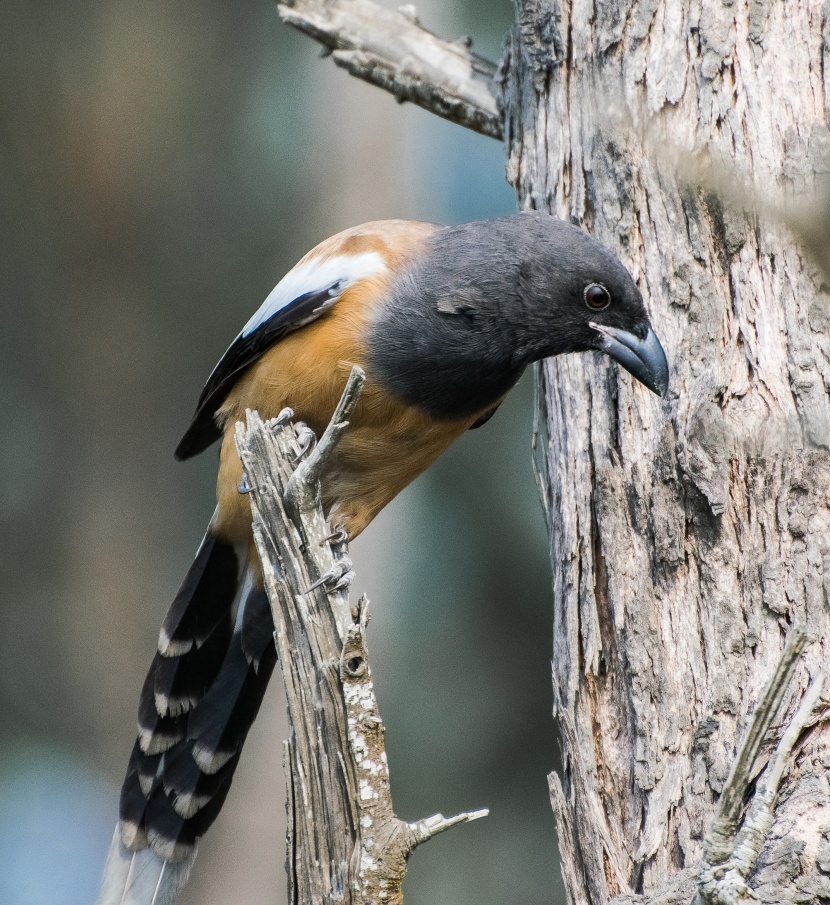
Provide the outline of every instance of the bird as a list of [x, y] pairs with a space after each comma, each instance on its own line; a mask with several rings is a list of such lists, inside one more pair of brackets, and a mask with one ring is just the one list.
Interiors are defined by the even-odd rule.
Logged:
[[365, 384], [349, 426], [323, 476], [320, 496], [335, 539], [353, 541], [392, 499], [465, 432], [486, 423], [530, 364], [551, 356], [595, 351], [609, 356], [658, 397], [666, 394], [670, 369], [634, 279], [612, 252], [578, 226], [541, 212], [527, 211], [499, 218], [451, 226], [404, 220], [376, 221], [342, 231], [313, 248], [279, 282], [235, 338], [210, 375], [175, 455], [185, 461], [221, 440], [216, 508], [202, 543], [161, 627], [158, 646], [140, 695], [137, 734], [122, 789], [119, 818], [105, 872], [99, 905], [163, 905], [174, 902], [190, 871], [198, 841], [218, 815], [230, 787], [247, 732], [255, 718], [276, 661], [272, 617], [253, 540], [249, 497], [241, 491], [242, 467], [234, 445], [235, 425], [250, 408], [271, 419], [288, 407], [317, 434], [326, 428], [354, 364], [365, 370]]

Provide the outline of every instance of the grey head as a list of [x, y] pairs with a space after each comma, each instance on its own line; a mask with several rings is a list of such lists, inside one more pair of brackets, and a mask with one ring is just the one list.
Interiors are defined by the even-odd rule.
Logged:
[[632, 277], [613, 254], [583, 230], [543, 213], [527, 212], [502, 218], [437, 229], [420, 255], [396, 275], [369, 331], [368, 364], [386, 390], [429, 411], [436, 418], [453, 418], [475, 414], [498, 402], [530, 363], [554, 355], [595, 350], [608, 354], [653, 392], [663, 396], [668, 386], [668, 364]]

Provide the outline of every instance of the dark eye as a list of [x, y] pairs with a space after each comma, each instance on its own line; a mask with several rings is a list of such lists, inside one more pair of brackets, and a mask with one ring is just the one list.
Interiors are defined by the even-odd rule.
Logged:
[[584, 291], [584, 298], [588, 307], [594, 310], [601, 310], [606, 308], [610, 305], [611, 299], [610, 294], [606, 288], [600, 284], [592, 283], [587, 286]]

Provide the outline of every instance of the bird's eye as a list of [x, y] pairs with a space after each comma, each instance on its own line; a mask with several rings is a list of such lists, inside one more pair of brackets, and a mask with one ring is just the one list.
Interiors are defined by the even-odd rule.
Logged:
[[587, 306], [594, 310], [601, 310], [606, 308], [610, 305], [611, 299], [609, 291], [603, 285], [596, 283], [587, 285], [584, 291], [584, 298]]

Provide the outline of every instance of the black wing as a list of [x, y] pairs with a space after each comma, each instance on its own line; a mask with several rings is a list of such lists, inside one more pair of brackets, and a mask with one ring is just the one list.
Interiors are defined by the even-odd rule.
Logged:
[[221, 437], [222, 433], [215, 420], [215, 415], [241, 373], [260, 357], [265, 351], [287, 333], [316, 319], [335, 303], [344, 289], [343, 280], [337, 280], [323, 288], [302, 294], [280, 309], [246, 335], [243, 331], [233, 342], [212, 372], [201, 394], [191, 423], [174, 452], [177, 460], [184, 460], [200, 453]]

